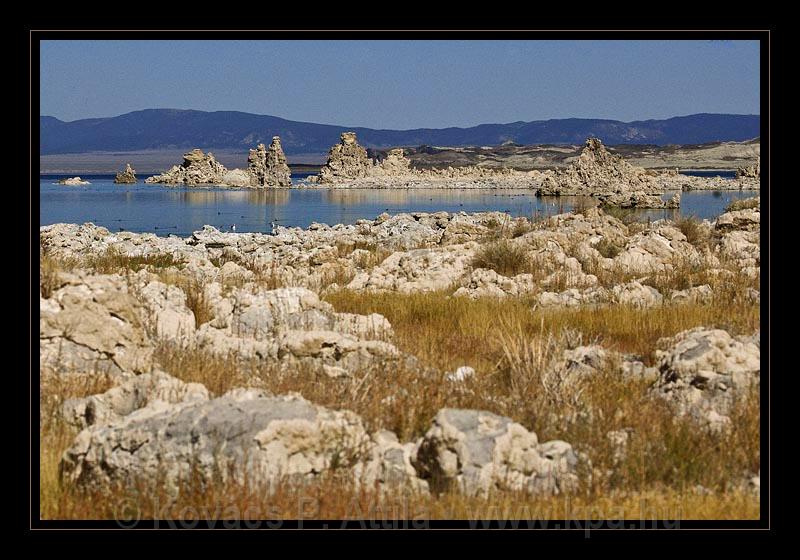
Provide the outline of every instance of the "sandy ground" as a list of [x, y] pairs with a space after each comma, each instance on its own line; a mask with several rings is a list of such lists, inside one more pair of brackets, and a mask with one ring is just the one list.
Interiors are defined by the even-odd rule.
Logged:
[[[511, 167], [521, 170], [567, 167], [578, 156], [583, 146], [522, 146], [509, 145], [496, 147], [464, 148], [411, 148], [408, 155], [415, 167], [432, 167], [474, 165], [489, 167]], [[669, 146], [635, 145], [609, 146], [610, 151], [619, 153], [634, 165], [650, 168], [711, 169], [718, 170], [733, 169], [753, 162], [760, 156], [760, 141], [757, 139], [745, 142], [730, 142], [699, 145]]]

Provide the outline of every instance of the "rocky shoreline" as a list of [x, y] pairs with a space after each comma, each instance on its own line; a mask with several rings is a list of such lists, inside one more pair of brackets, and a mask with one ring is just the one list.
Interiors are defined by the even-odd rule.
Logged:
[[[586, 483], [589, 451], [561, 440], [540, 441], [536, 433], [508, 417], [486, 410], [445, 407], [436, 412], [420, 437], [404, 441], [390, 430], [371, 430], [357, 413], [316, 404], [295, 393], [275, 394], [245, 380], [222, 394], [212, 395], [206, 386], [164, 373], [157, 349], [165, 344], [177, 351], [231, 361], [232, 372], [256, 363], [296, 375], [311, 375], [332, 384], [406, 371], [458, 393], [477, 373], [467, 365], [451, 373], [425, 365], [396, 342], [392, 324], [383, 315], [338, 312], [323, 296], [343, 289], [356, 294], [448, 293], [453, 301], [514, 298], [531, 309], [596, 308], [656, 309], [705, 304], [734, 289], [730, 302], [757, 302], [760, 274], [760, 210], [758, 198], [742, 202], [713, 221], [628, 223], [597, 207], [535, 221], [495, 212], [386, 214], [351, 225], [314, 224], [306, 229], [277, 227], [274, 234], [224, 233], [208, 226], [186, 238], [112, 232], [90, 224], [57, 224], [40, 228], [40, 248], [47, 258], [70, 266], [47, 275], [40, 286], [40, 366], [44, 376], [110, 376], [112, 387], [104, 392], [64, 401], [58, 414], [79, 431], [60, 462], [63, 482], [98, 491], [156, 477], [173, 490], [191, 474], [207, 482], [223, 473], [233, 481], [273, 484], [286, 478], [304, 483], [335, 471], [356, 485], [436, 495], [457, 489], [467, 495], [485, 495], [498, 490], [547, 495], [569, 493]], [[647, 385], [649, 397], [665, 403], [673, 414], [715, 434], [729, 429], [736, 400], [759, 387], [760, 347], [758, 332], [739, 335], [702, 325], [660, 340], [652, 360], [626, 354], [599, 342], [570, 343], [551, 353], [546, 371], [566, 387], [605, 373]], [[112, 263], [139, 263], [143, 266], [120, 273], [104, 272]], [[628, 435], [608, 432], [623, 455]]]
[[[248, 281], [267, 268], [275, 280], [285, 285], [322, 289], [326, 275], [354, 276], [346, 287], [353, 288], [436, 290], [467, 279], [470, 260], [490, 242], [501, 236], [501, 241], [536, 259], [539, 271], [571, 270], [568, 288], [596, 285], [598, 280], [586, 271], [621, 270], [627, 274], [647, 275], [672, 268], [676, 260], [695, 263], [708, 270], [720, 269], [722, 260], [733, 261], [741, 272], [758, 274], [760, 212], [758, 197], [737, 203], [741, 208], [721, 214], [716, 220], [697, 222], [692, 235], [705, 237], [711, 245], [694, 246], [674, 223], [662, 219], [649, 224], [625, 223], [595, 207], [577, 213], [562, 214], [535, 221], [496, 212], [450, 214], [446, 212], [381, 215], [373, 220], [362, 219], [351, 225], [313, 224], [306, 229], [277, 226], [272, 234], [222, 232], [209, 225], [185, 238], [111, 231], [91, 224], [55, 224], [39, 228], [42, 248], [57, 257], [81, 260], [109, 252], [129, 257], [168, 258], [175, 261], [174, 272], [210, 282], [222, 274], [238, 275]], [[366, 277], [360, 261], [382, 258]], [[225, 260], [225, 267], [213, 266], [212, 261]], [[413, 279], [413, 288], [404, 285]]]

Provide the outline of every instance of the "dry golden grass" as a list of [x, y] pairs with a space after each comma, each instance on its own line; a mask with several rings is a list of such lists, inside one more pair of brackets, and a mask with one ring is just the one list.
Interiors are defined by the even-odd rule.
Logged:
[[382, 247], [378, 247], [366, 253], [362, 253], [354, 260], [354, 264], [359, 268], [365, 270], [369, 270], [383, 262], [386, 258], [392, 254], [392, 251]]
[[[100, 393], [111, 385], [105, 376], [44, 375], [41, 380], [40, 516], [45, 519], [116, 518], [121, 504], [134, 505], [142, 518], [320, 518], [517, 519], [610, 518], [751, 519], [759, 517], [759, 499], [738, 487], [744, 477], [760, 469], [758, 392], [740, 401], [734, 406], [730, 431], [715, 434], [699, 429], [690, 419], [677, 419], [664, 403], [651, 395], [646, 382], [622, 378], [614, 364], [578, 382], [557, 376], [549, 365], [568, 346], [596, 341], [611, 349], [635, 354], [651, 365], [657, 340], [697, 326], [720, 327], [734, 334], [749, 334], [759, 328], [760, 307], [743, 296], [743, 290], [759, 283], [736, 273], [730, 277], [712, 277], [706, 271], [680, 263], [671, 272], [653, 276], [647, 281], [662, 291], [710, 283], [715, 292], [710, 304], [667, 305], [648, 309], [616, 307], [536, 309], [530, 299], [452, 298], [446, 292], [407, 294], [371, 294], [339, 290], [324, 296], [338, 311], [383, 314], [392, 323], [397, 347], [420, 358], [420, 367], [394, 361], [355, 373], [351, 378], [332, 379], [309, 369], [214, 356], [200, 350], [162, 343], [155, 354], [164, 370], [186, 381], [203, 382], [215, 396], [239, 386], [257, 386], [279, 394], [295, 391], [311, 401], [331, 408], [352, 410], [361, 416], [369, 430], [390, 429], [406, 442], [424, 434], [437, 411], [445, 407], [482, 409], [510, 417], [537, 433], [541, 440], [564, 439], [590, 459], [593, 471], [584, 473], [582, 487], [571, 496], [540, 497], [502, 491], [485, 498], [470, 498], [453, 492], [436, 497], [381, 495], [372, 488], [357, 489], [330, 476], [301, 488], [283, 483], [270, 495], [254, 487], [218, 484], [201, 489], [188, 484], [174, 501], [167, 498], [160, 487], [89, 495], [59, 481], [58, 467], [61, 456], [74, 439], [75, 430], [59, 420], [58, 410], [65, 398]], [[200, 325], [211, 317], [200, 286], [178, 280]], [[167, 261], [124, 261], [109, 255], [92, 263], [102, 271], [117, 271], [126, 266], [172, 267]], [[40, 287], [43, 295], [50, 293], [64, 264], [43, 254]], [[618, 457], [607, 432], [622, 429], [630, 432], [626, 455]], [[449, 383], [444, 374], [464, 364], [476, 368], [476, 375], [462, 383]], [[618, 284], [625, 275], [606, 272], [605, 282]], [[515, 268], [516, 256], [496, 260]], [[381, 250], [358, 246], [377, 256]], [[496, 247], [488, 257], [497, 259]]]
[[[589, 457], [595, 471], [575, 496], [540, 498], [518, 493], [500, 493], [484, 499], [448, 494], [437, 497], [410, 497], [404, 502], [435, 519], [467, 516], [476, 511], [475, 517], [530, 517], [525, 509], [507, 509], [515, 505], [525, 505], [548, 518], [585, 517], [587, 511], [600, 512], [596, 517], [632, 516], [643, 499], [663, 517], [702, 518], [752, 518], [758, 516], [758, 500], [729, 485], [759, 468], [759, 424], [757, 394], [736, 406], [730, 433], [714, 434], [698, 429], [690, 420], [676, 420], [665, 404], [651, 396], [645, 383], [622, 379], [613, 366], [574, 386], [549, 377], [547, 365], [567, 344], [586, 343], [599, 335], [605, 345], [649, 356], [657, 339], [697, 325], [725, 326], [735, 332], [752, 332], [758, 325], [758, 307], [672, 306], [643, 311], [620, 307], [536, 312], [519, 300], [471, 300], [435, 294], [377, 295], [336, 292], [327, 297], [340, 311], [381, 312], [392, 321], [398, 346], [435, 368], [411, 367], [396, 362], [356, 373], [351, 379], [330, 379], [313, 371], [212, 356], [196, 349], [163, 344], [155, 355], [165, 370], [185, 380], [203, 383], [216, 395], [242, 385], [260, 387], [278, 394], [294, 391], [323, 406], [352, 410], [363, 417], [368, 429], [390, 428], [405, 442], [424, 434], [437, 410], [446, 407], [483, 409], [507, 416], [535, 431], [542, 441], [561, 438]], [[315, 500], [309, 517], [336, 518], [364, 516], [364, 511], [394, 503], [401, 497], [381, 500], [375, 490], [356, 490], [346, 484], [323, 480], [306, 488], [281, 487], [276, 495], [266, 497], [247, 488], [217, 487], [200, 491], [189, 488], [161, 516], [172, 517], [187, 507], [240, 512], [248, 507], [274, 507], [272, 518], [296, 518], [299, 497]], [[146, 492], [132, 498], [123, 492], [87, 497], [58, 481], [58, 461], [75, 434], [56, 420], [42, 424], [41, 483], [42, 518], [113, 517], [118, 503], [133, 498], [145, 518], [153, 515], [149, 503], [169, 504]], [[47, 383], [42, 386], [43, 402], [83, 393], [97, 392], [104, 387], [66, 386]], [[627, 428], [631, 433], [626, 457], [618, 461], [606, 432]], [[442, 373], [464, 364], [475, 366], [477, 375], [460, 384], [449, 383]], [[709, 496], [694, 493], [700, 485]]]
[[485, 226], [490, 230], [494, 232], [498, 232], [503, 226], [503, 221], [498, 220], [495, 216], [486, 221]]
[[374, 243], [356, 240], [358, 241], [349, 242], [341, 241], [336, 243], [337, 253], [339, 257], [346, 257], [354, 251], [358, 249], [373, 252], [378, 251], [378, 246]]
[[323, 274], [316, 289], [320, 290], [324, 289], [335, 284], [338, 286], [346, 286], [356, 276], [356, 271], [351, 267], [341, 263], [335, 263], [329, 268], [327, 272]]
[[522, 236], [534, 230], [537, 224], [533, 221], [524, 220], [520, 220], [515, 222], [513, 227], [510, 230], [510, 238], [517, 238]]
[[[379, 264], [387, 257], [392, 254], [392, 251], [375, 243], [359, 241], [353, 242], [338, 242], [336, 245], [337, 253], [340, 258], [350, 257], [357, 249], [359, 253], [353, 260], [354, 265], [360, 269], [368, 270]], [[420, 248], [426, 246], [422, 245]]]
[[610, 267], [605, 268], [600, 266], [599, 261], [587, 260], [581, 264], [584, 273], [596, 276], [598, 280], [598, 285], [606, 288], [610, 288], [616, 285], [626, 283], [637, 278], [641, 278], [641, 275], [633, 274], [624, 267], [615, 261]]
[[[400, 360], [388, 362], [355, 373], [352, 377], [344, 379], [330, 379], [321, 372], [297, 365], [291, 366], [257, 360], [243, 360], [233, 356], [219, 357], [197, 348], [183, 348], [166, 343], [157, 348], [156, 358], [167, 372], [185, 381], [203, 383], [213, 395], [220, 395], [233, 388], [245, 386], [264, 389], [276, 394], [298, 392], [312, 402], [331, 408], [352, 410], [361, 415], [370, 430], [385, 428], [394, 431], [402, 438], [408, 439], [423, 434], [436, 412], [445, 405], [450, 395], [442, 373], [427, 368], [409, 367]], [[418, 389], [423, 386], [428, 387], [424, 392]]]
[[504, 276], [511, 277], [529, 270], [530, 266], [530, 260], [526, 249], [522, 246], [505, 239], [501, 239], [484, 245], [476, 252], [471, 262], [472, 268], [478, 268], [491, 269]]
[[722, 305], [734, 304], [738, 301], [746, 298], [745, 290], [750, 289], [760, 290], [760, 274], [753, 277], [743, 274], [737, 267], [735, 263], [722, 264], [721, 272], [713, 272], [703, 265], [686, 260], [675, 258], [671, 264], [671, 268], [656, 272], [647, 276], [642, 282], [659, 290], [664, 296], [669, 297], [673, 290], [682, 290], [702, 285], [709, 285], [714, 293], [714, 300]]
[[648, 356], [659, 338], [698, 326], [725, 328], [736, 334], [751, 333], [759, 328], [759, 305], [740, 300], [733, 302], [725, 298], [716, 299], [707, 305], [673, 305], [644, 309], [622, 306], [534, 309], [532, 300], [515, 298], [501, 299], [484, 298], [476, 299], [449, 297], [446, 293], [382, 294], [358, 293], [342, 290], [324, 296], [338, 311], [366, 314], [375, 312], [384, 315], [394, 327], [396, 344], [434, 367], [451, 370], [464, 364], [485, 369], [494, 367], [502, 355], [498, 335], [511, 324], [522, 333], [532, 336], [540, 331], [558, 333], [565, 329], [572, 329], [582, 333], [586, 340], [600, 339], [604, 345], [625, 352]]
[[545, 218], [541, 216], [533, 216], [529, 218], [520, 218], [512, 219], [510, 215], [506, 215], [501, 220], [493, 217], [486, 221], [484, 225], [489, 231], [483, 238], [484, 241], [499, 241], [521, 237], [539, 227]]
[[[338, 480], [326, 478], [301, 487], [283, 483], [269, 492], [252, 486], [229, 484], [202, 489], [186, 487], [175, 497], [151, 491], [114, 495], [70, 491], [60, 494], [56, 509], [41, 512], [43, 519], [119, 519], [128, 524], [132, 515], [135, 519], [181, 520], [186, 522], [232, 520], [350, 520], [346, 525], [330, 524], [329, 528], [362, 526], [359, 520], [365, 520], [367, 527], [397, 520], [411, 520], [409, 527], [424, 528], [426, 521], [454, 519], [473, 521], [499, 519], [523, 521], [519, 527], [544, 528], [555, 525], [525, 521], [623, 519], [640, 522], [646, 527], [656, 519], [684, 520], [759, 519], [759, 500], [748, 494], [734, 491], [719, 495], [708, 495], [664, 489], [633, 493], [620, 492], [604, 496], [575, 495], [542, 497], [510, 492], [496, 492], [487, 497], [468, 497], [457, 493], [445, 494], [438, 497], [396, 494], [379, 495], [374, 490], [343, 485]], [[166, 521], [159, 526], [170, 526]]]
[[195, 318], [195, 324], [198, 328], [202, 325], [213, 319], [212, 309], [209, 301], [207, 300], [203, 284], [197, 281], [188, 280], [181, 283], [180, 287], [182, 288], [186, 296], [186, 305], [192, 312]]
[[689, 243], [696, 246], [701, 246], [707, 242], [708, 240], [707, 234], [700, 221], [696, 216], [689, 215], [687, 216], [682, 216], [674, 222], [675, 226], [685, 235]]
[[79, 264], [78, 260], [74, 258], [56, 257], [44, 246], [40, 245], [40, 251], [39, 255], [40, 263], [40, 293], [42, 297], [49, 298], [59, 285], [59, 274], [63, 272], [69, 272], [75, 269]]
[[175, 259], [172, 254], [164, 253], [160, 253], [151, 255], [133, 256], [126, 255], [120, 252], [112, 246], [103, 253], [86, 257], [83, 259], [82, 266], [102, 274], [134, 272], [147, 268], [149, 270], [157, 270], [181, 265], [181, 261]]
[[60, 512], [61, 518], [72, 518], [71, 510], [82, 507], [80, 503], [64, 499], [65, 489], [60, 481], [58, 465], [64, 451], [70, 446], [76, 435], [76, 430], [63, 422], [59, 413], [60, 407], [66, 399], [91, 395], [107, 391], [112, 385], [112, 381], [109, 377], [98, 372], [91, 372], [81, 375], [70, 375], [63, 372], [44, 371], [40, 371], [40, 480], [39, 493], [42, 517], [47, 517], [46, 513], [57, 508]]
[[58, 286], [58, 274], [63, 268], [52, 258], [44, 254], [40, 254], [40, 297], [49, 298]]
[[[537, 377], [543, 369], [520, 363], [506, 382], [502, 373], [476, 380], [460, 390], [448, 389], [446, 381], [399, 369], [369, 373], [373, 379], [362, 377], [343, 382], [316, 377], [309, 372], [242, 364], [233, 359], [215, 359], [207, 355], [163, 347], [159, 357], [165, 360], [167, 351], [177, 355], [167, 361], [168, 369], [180, 367], [185, 379], [204, 383], [216, 394], [249, 382], [278, 392], [297, 391], [313, 401], [333, 407], [351, 409], [364, 416], [370, 430], [385, 427], [411, 438], [425, 430], [435, 412], [444, 405], [487, 409], [510, 416], [537, 431], [541, 440], [564, 439], [588, 456], [594, 468], [590, 480], [570, 496], [539, 497], [520, 492], [496, 492], [482, 499], [454, 493], [431, 496], [390, 494], [383, 496], [371, 487], [358, 489], [331, 475], [300, 488], [284, 482], [271, 495], [254, 486], [220, 483], [203, 486], [189, 479], [175, 498], [154, 481], [140, 481], [135, 492], [120, 488], [107, 493], [85, 492], [60, 481], [58, 465], [63, 452], [71, 443], [76, 431], [59, 421], [56, 410], [63, 398], [96, 393], [107, 388], [107, 383], [68, 378], [42, 383], [42, 400], [49, 404], [42, 423], [40, 457], [40, 514], [43, 519], [113, 519], [135, 508], [140, 518], [238, 518], [246, 515], [252, 519], [370, 518], [373, 511], [385, 512], [389, 519], [407, 517], [404, 512], [415, 511], [424, 519], [520, 518], [525, 519], [639, 518], [646, 511], [646, 518], [717, 519], [758, 518], [759, 500], [737, 486], [739, 478], [760, 468], [757, 393], [734, 409], [731, 433], [714, 434], [700, 430], [688, 420], [676, 420], [660, 401], [648, 397], [644, 384], [621, 380], [608, 370], [582, 386], [580, 409], [588, 414], [574, 416], [575, 409], [564, 399], [537, 398]], [[631, 429], [627, 455], [618, 461], [605, 433], [623, 428]], [[388, 393], [400, 398], [387, 406], [379, 401]], [[541, 347], [532, 349], [533, 364], [539, 364]], [[565, 418], [558, 423], [547, 417], [559, 413]]]
[[[348, 261], [340, 261], [333, 263], [321, 278], [318, 285], [313, 286], [319, 290], [324, 289], [334, 284], [340, 287], [345, 286], [351, 282], [358, 271], [367, 271], [371, 270], [385, 260], [392, 252], [384, 247], [371, 243], [358, 241], [350, 243], [339, 242], [336, 246], [339, 259], [348, 259]], [[352, 256], [357, 250], [357, 254]]]

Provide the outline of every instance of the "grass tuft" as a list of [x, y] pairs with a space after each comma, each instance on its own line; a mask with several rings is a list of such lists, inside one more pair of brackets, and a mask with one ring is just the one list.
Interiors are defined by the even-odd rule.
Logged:
[[621, 245], [608, 238], [605, 237], [598, 242], [594, 247], [603, 257], [612, 259], [622, 252], [623, 248]]
[[195, 323], [198, 328], [213, 319], [213, 313], [210, 303], [207, 299], [203, 283], [195, 280], [189, 280], [181, 283], [181, 287], [186, 295], [186, 305], [193, 312], [195, 319]]
[[701, 223], [696, 216], [683, 216], [675, 221], [675, 225], [686, 237], [689, 243], [696, 246], [700, 246], [706, 242], [708, 238], [706, 232]]
[[182, 263], [169, 253], [162, 253], [147, 255], [139, 255], [135, 256], [127, 255], [112, 246], [103, 253], [87, 257], [82, 265], [99, 273], [103, 274], [124, 273], [128, 271], [136, 272], [143, 269], [156, 270], [179, 266]]
[[480, 268], [491, 269], [502, 275], [511, 277], [527, 271], [530, 263], [527, 252], [524, 247], [505, 239], [502, 239], [497, 241], [491, 242], [481, 247], [474, 256], [471, 262], [472, 268]]

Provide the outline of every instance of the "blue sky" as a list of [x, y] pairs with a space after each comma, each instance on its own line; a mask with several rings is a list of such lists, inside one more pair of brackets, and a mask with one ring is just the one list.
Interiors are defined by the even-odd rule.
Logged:
[[571, 117], [606, 118], [627, 121], [705, 112], [759, 114], [760, 106], [758, 41], [42, 41], [40, 64], [41, 85], [40, 114], [67, 120], [111, 116], [147, 108], [174, 108], [208, 110], [235, 110], [319, 123], [398, 129], [457, 126]]

